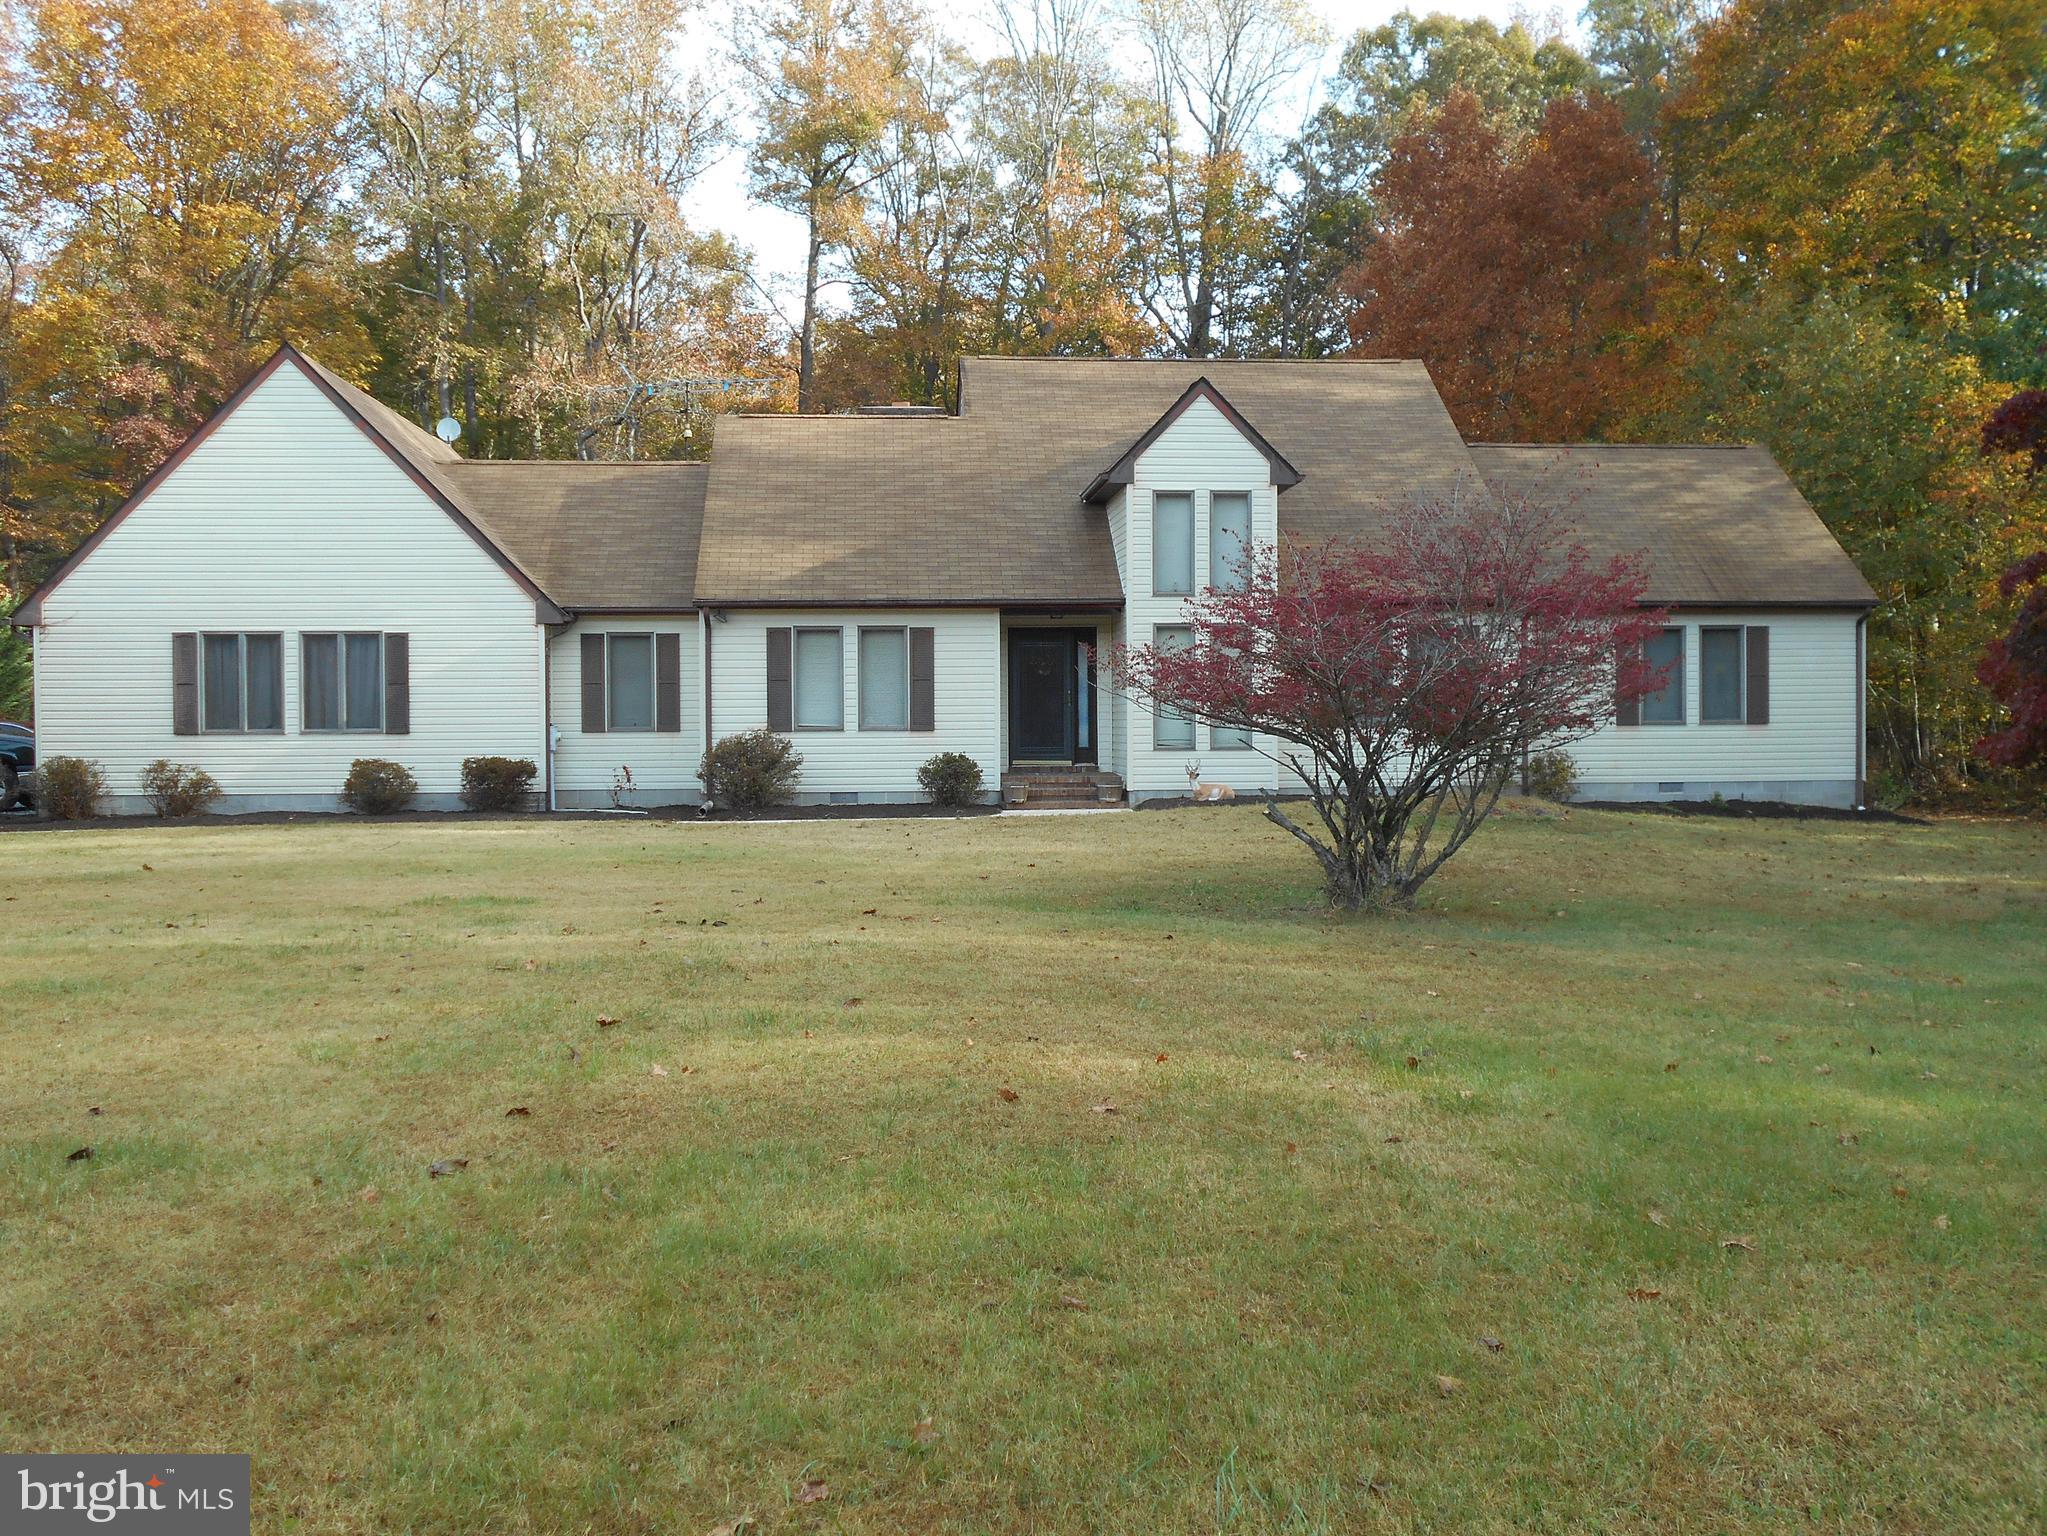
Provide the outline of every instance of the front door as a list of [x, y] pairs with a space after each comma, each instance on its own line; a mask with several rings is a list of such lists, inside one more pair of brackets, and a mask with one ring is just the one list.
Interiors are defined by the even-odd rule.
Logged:
[[1093, 631], [1013, 629], [1008, 632], [1010, 664], [1009, 691], [1010, 758], [1012, 763], [1045, 762], [1069, 763], [1096, 760], [1092, 647]]

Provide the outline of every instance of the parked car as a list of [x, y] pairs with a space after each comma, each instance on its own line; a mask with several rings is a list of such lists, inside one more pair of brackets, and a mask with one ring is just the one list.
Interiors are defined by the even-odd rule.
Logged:
[[0, 721], [0, 813], [14, 809], [18, 804], [32, 804], [35, 763], [35, 740], [33, 728], [10, 721]]

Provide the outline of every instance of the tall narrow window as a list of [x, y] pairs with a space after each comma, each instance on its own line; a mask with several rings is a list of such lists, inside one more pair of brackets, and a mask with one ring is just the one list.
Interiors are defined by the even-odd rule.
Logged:
[[1251, 498], [1247, 493], [1215, 493], [1211, 498], [1210, 539], [1210, 586], [1224, 591], [1241, 591], [1248, 585], [1251, 542]]
[[206, 634], [203, 638], [204, 675], [203, 680], [203, 723], [206, 732], [240, 732], [243, 727], [241, 656], [241, 635]]
[[1660, 724], [1683, 725], [1685, 720], [1684, 631], [1680, 626], [1664, 629], [1646, 641], [1644, 647], [1645, 658], [1652, 666], [1669, 669], [1666, 685], [1661, 692], [1642, 698], [1640, 706], [1640, 720], [1643, 725]]
[[381, 732], [384, 724], [384, 636], [376, 633], [302, 635], [302, 728], [308, 732], [335, 731]]
[[[1154, 716], [1154, 746], [1161, 750], [1189, 750], [1195, 746], [1195, 723], [1190, 717], [1162, 708]], [[1194, 641], [1190, 626], [1157, 626], [1154, 631], [1154, 643], [1160, 650], [1179, 650], [1189, 648]]]
[[844, 728], [843, 645], [840, 629], [800, 629], [794, 634], [794, 674], [793, 699], [794, 725], [796, 729], [839, 730]]
[[245, 729], [251, 732], [277, 732], [283, 729], [282, 637], [276, 634], [260, 635], [244, 635]]
[[650, 634], [613, 634], [608, 636], [608, 661], [606, 673], [608, 726], [611, 731], [653, 731], [655, 723], [654, 637]]
[[908, 630], [901, 628], [862, 628], [858, 635], [858, 721], [860, 730], [899, 731], [909, 729], [909, 657]]
[[1159, 492], [1153, 496], [1153, 593], [1159, 595], [1187, 595], [1194, 591], [1194, 515], [1192, 494]]
[[1701, 696], [1700, 719], [1702, 723], [1742, 723], [1745, 719], [1744, 696], [1745, 650], [1743, 629], [1739, 627], [1702, 627], [1700, 648]]

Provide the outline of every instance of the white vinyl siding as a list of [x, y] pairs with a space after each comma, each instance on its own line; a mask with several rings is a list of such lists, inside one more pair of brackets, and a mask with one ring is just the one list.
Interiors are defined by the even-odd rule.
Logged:
[[930, 627], [933, 631], [933, 731], [794, 731], [790, 736], [803, 760], [798, 798], [821, 802], [834, 794], [858, 794], [862, 801], [911, 801], [924, 799], [916, 771], [930, 756], [947, 751], [963, 752], [981, 763], [986, 791], [995, 793], [1001, 769], [1002, 632], [996, 610], [731, 610], [727, 622], [709, 624], [712, 653], [712, 733], [716, 738], [767, 725], [766, 632], [772, 627], [837, 633], [842, 646], [840, 718], [859, 719], [857, 636], [861, 628]]
[[[559, 736], [555, 762], [557, 803], [565, 807], [609, 806], [612, 780], [622, 767], [630, 770], [635, 791], [629, 804], [645, 807], [696, 802], [702, 795], [697, 773], [702, 753], [702, 667], [699, 617], [693, 614], [639, 618], [594, 617], [552, 632], [548, 647], [552, 709]], [[582, 638], [585, 633], [605, 633], [609, 642], [628, 636], [679, 635], [680, 732], [638, 731], [586, 734], [581, 731]], [[607, 685], [613, 669], [607, 664]]]
[[[1187, 601], [1180, 595], [1156, 593], [1149, 581], [1154, 565], [1152, 504], [1157, 492], [1193, 491], [1194, 571], [1213, 571], [1216, 494], [1248, 496], [1253, 548], [1270, 548], [1278, 538], [1278, 500], [1267, 459], [1209, 401], [1197, 400], [1139, 457], [1133, 485], [1110, 505], [1112, 537], [1120, 534], [1125, 570], [1130, 574], [1124, 623], [1133, 644], [1150, 640], [1157, 626], [1184, 622]], [[1215, 742], [1210, 727], [1197, 726], [1193, 748], [1160, 746], [1151, 712], [1140, 698], [1113, 698], [1110, 711], [1113, 744], [1105, 741], [1104, 758], [1116, 760], [1135, 801], [1187, 794], [1187, 767], [1198, 762], [1200, 782], [1227, 784], [1241, 792], [1253, 792], [1276, 784], [1278, 769], [1263, 753]]]
[[[398, 760], [415, 775], [425, 804], [454, 805], [464, 756], [540, 756], [544, 726], [535, 600], [288, 360], [246, 398], [46, 598], [37, 639], [37, 724], [41, 754], [96, 758], [107, 776], [113, 810], [141, 810], [139, 775], [157, 757], [204, 768], [223, 786], [229, 810], [273, 806], [334, 810], [352, 759], [370, 755]], [[410, 734], [370, 738], [302, 729], [301, 635], [385, 631], [410, 634]], [[281, 635], [282, 730], [179, 736], [172, 731], [172, 633]]]
[[[1855, 613], [1795, 611], [1723, 613], [1696, 610], [1673, 614], [1674, 627], [1684, 629], [1687, 659], [1700, 656], [1700, 628], [1762, 625], [1769, 627], [1770, 721], [1763, 725], [1702, 721], [1702, 668], [1690, 665], [1682, 682], [1684, 726], [1649, 727], [1609, 725], [1569, 748], [1577, 766], [1584, 799], [1620, 796], [1707, 798], [1716, 791], [1730, 798], [1822, 798], [1844, 804], [1858, 776], [1858, 670]], [[1663, 784], [1684, 785], [1683, 789], [1661, 790]], [[1822, 796], [1814, 786], [1832, 786]]]

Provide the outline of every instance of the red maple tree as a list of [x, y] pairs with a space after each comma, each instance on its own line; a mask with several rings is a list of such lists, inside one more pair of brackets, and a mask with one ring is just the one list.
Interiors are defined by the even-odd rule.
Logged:
[[1611, 101], [1564, 97], [1551, 101], [1536, 132], [1520, 141], [1488, 117], [1476, 96], [1460, 89], [1393, 141], [1373, 189], [1380, 222], [1373, 242], [1343, 281], [1356, 306], [1348, 323], [1354, 349], [1366, 355], [1422, 358], [1463, 434], [1480, 440], [1569, 441], [1588, 437], [1628, 394], [1627, 360], [1611, 339], [1642, 319], [1655, 230], [1657, 179]]
[[1661, 689], [1665, 675], [1643, 658], [1643, 642], [1665, 623], [1662, 611], [1643, 607], [1647, 567], [1633, 556], [1595, 563], [1582, 546], [1567, 541], [1555, 513], [1531, 502], [1472, 491], [1389, 509], [1371, 547], [1335, 543], [1263, 553], [1249, 563], [1241, 590], [1208, 589], [1189, 600], [1190, 645], [1125, 647], [1112, 666], [1123, 685], [1161, 710], [1275, 739], [1267, 755], [1302, 781], [1322, 831], [1303, 826], [1270, 794], [1265, 814], [1315, 853], [1333, 905], [1410, 905], [1417, 891], [1478, 830], [1529, 751], [1565, 746], [1614, 718], [1615, 706]]
[[2003, 766], [2020, 767], [2047, 762], [2047, 551], [2025, 558], [2004, 572], [1998, 587], [2005, 599], [2022, 598], [2010, 631], [1992, 641], [1977, 668], [1977, 677], [2005, 707], [2011, 723], [1981, 740], [1977, 750], [1988, 761]]

